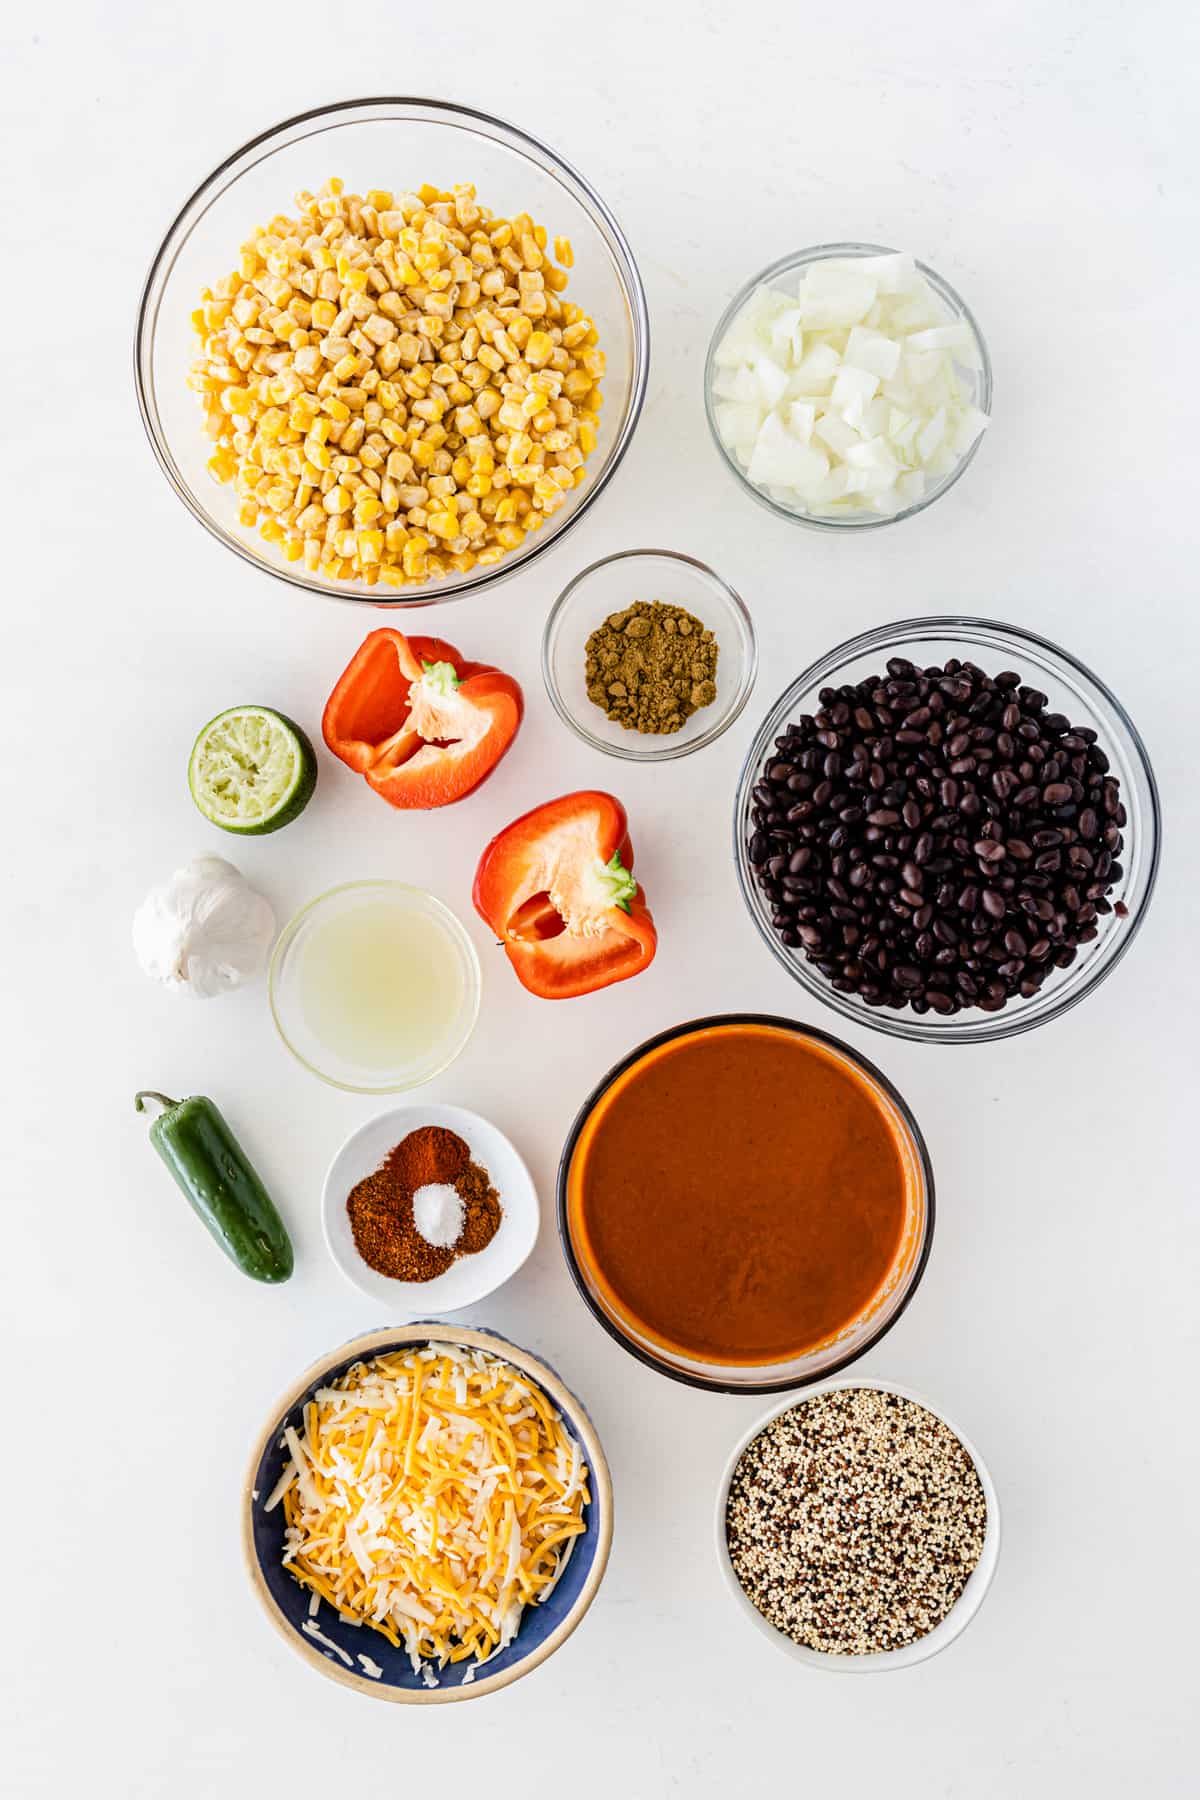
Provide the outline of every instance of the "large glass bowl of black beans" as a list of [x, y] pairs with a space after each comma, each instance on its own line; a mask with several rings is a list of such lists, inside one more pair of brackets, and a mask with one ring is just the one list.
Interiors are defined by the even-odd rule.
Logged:
[[1143, 919], [1156, 880], [1161, 814], [1154, 776], [1139, 734], [1118, 700], [1097, 676], [1056, 645], [1015, 627], [973, 618], [938, 617], [887, 625], [840, 646], [800, 675], [778, 699], [754, 739], [740, 778], [734, 818], [735, 858], [743, 896], [762, 937], [794, 979], [848, 1018], [904, 1038], [952, 1043], [987, 1041], [1025, 1031], [1063, 1012], [1090, 992], [1126, 953]]

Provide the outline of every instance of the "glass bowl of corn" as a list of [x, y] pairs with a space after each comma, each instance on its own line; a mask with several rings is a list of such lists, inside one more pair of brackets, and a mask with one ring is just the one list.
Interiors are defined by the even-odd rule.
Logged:
[[627, 450], [644, 401], [650, 348], [644, 286], [619, 224], [586, 180], [530, 134], [480, 112], [433, 100], [377, 99], [329, 105], [285, 121], [234, 152], [190, 195], [166, 233], [146, 280], [136, 324], [135, 373], [140, 410], [155, 455], [174, 491], [209, 534], [250, 564], [307, 591], [384, 606], [420, 605], [462, 596], [524, 568], [569, 529], [602, 493]]

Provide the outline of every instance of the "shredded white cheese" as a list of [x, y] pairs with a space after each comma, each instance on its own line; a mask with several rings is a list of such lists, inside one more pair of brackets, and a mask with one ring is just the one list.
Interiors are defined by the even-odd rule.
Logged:
[[322, 1633], [318, 1627], [310, 1620], [306, 1620], [302, 1626], [303, 1632], [321, 1645], [324, 1649], [338, 1656], [347, 1667], [353, 1667], [352, 1659], [343, 1649]]

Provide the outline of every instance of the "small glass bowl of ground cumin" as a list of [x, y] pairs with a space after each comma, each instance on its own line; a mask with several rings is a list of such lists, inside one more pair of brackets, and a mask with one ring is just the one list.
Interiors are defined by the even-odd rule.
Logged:
[[950, 1645], [976, 1616], [996, 1572], [1001, 1538], [999, 1503], [992, 1478], [976, 1447], [920, 1395], [888, 1381], [843, 1376], [775, 1407], [740, 1437], [718, 1486], [715, 1520], [716, 1555], [727, 1587], [742, 1616], [794, 1661], [820, 1671], [863, 1673], [902, 1669], [931, 1658]]
[[633, 549], [604, 558], [581, 571], [560, 595], [547, 618], [542, 647], [543, 676], [551, 702], [564, 722], [590, 746], [626, 760], [655, 761], [682, 757], [715, 741], [740, 714], [754, 686], [758, 650], [751, 616], [739, 595], [708, 566], [679, 552]]
[[459, 1106], [414, 1104], [388, 1110], [353, 1133], [336, 1155], [325, 1178], [322, 1213], [327, 1248], [342, 1273], [361, 1291], [386, 1304], [393, 1319], [422, 1318], [475, 1304], [515, 1274], [533, 1249], [539, 1226], [538, 1198], [529, 1171], [510, 1141], [492, 1123]]

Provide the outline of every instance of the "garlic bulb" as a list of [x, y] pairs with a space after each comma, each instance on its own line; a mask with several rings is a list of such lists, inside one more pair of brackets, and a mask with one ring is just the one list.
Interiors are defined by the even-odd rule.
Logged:
[[134, 950], [144, 972], [173, 990], [207, 999], [237, 987], [261, 972], [275, 935], [276, 925], [273, 909], [230, 862], [213, 855], [201, 855], [176, 871], [166, 883], [151, 890], [134, 916], [132, 934]]

